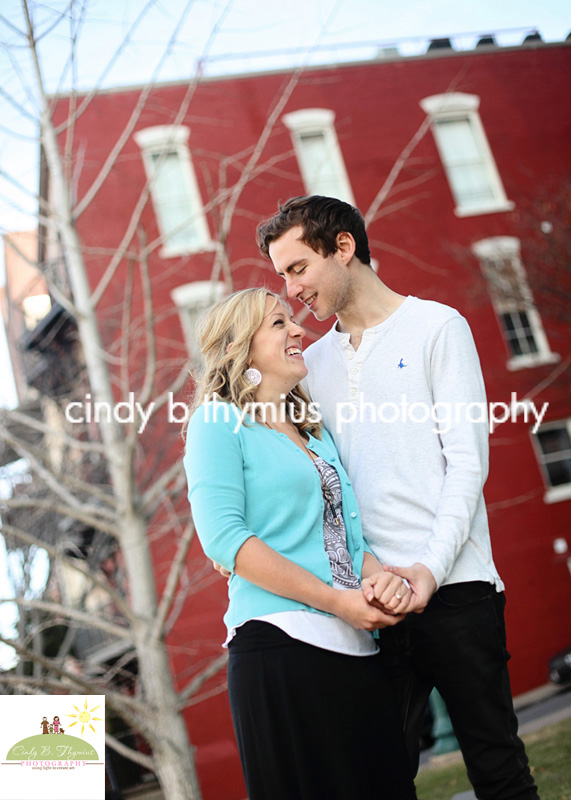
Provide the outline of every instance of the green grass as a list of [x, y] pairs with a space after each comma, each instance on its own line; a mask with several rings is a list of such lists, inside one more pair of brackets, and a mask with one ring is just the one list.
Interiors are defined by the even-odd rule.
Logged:
[[[571, 718], [537, 732], [523, 737], [533, 774], [537, 784], [541, 800], [571, 800]], [[452, 763], [435, 764], [424, 769], [418, 776], [416, 780], [417, 793], [419, 800], [450, 800], [454, 794], [469, 790], [471, 786], [466, 776], [464, 764], [461, 759]]]

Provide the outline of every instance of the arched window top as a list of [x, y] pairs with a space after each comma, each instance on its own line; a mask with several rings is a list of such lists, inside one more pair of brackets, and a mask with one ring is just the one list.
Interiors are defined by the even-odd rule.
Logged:
[[335, 113], [333, 110], [321, 108], [305, 108], [283, 115], [282, 120], [288, 129], [297, 131], [308, 128], [319, 128], [333, 125], [335, 118]]
[[137, 131], [134, 135], [134, 139], [139, 146], [144, 149], [157, 148], [161, 148], [168, 144], [187, 144], [190, 133], [190, 128], [183, 126], [172, 126], [163, 125], [151, 127]]
[[496, 237], [491, 237], [477, 241], [472, 244], [472, 250], [477, 257], [483, 259], [491, 259], [499, 257], [519, 256], [521, 245], [520, 239], [516, 237], [506, 236], [500, 236]]
[[420, 101], [420, 105], [424, 112], [432, 117], [453, 112], [462, 112], [477, 111], [480, 104], [480, 98], [478, 95], [456, 92], [438, 94], [427, 97]]

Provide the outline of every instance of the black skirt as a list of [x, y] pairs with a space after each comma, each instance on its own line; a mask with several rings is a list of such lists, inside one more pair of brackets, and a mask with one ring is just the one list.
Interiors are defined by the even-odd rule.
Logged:
[[228, 682], [230, 704], [249, 800], [414, 800], [416, 796], [408, 764], [399, 715], [391, 687], [380, 666], [378, 656], [353, 656], [336, 653], [295, 640], [274, 625], [259, 621], [250, 621], [239, 628], [229, 647]]

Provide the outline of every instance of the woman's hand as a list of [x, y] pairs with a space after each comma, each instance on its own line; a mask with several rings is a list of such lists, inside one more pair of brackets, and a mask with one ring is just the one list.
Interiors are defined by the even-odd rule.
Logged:
[[413, 598], [413, 593], [407, 581], [398, 575], [387, 572], [378, 572], [362, 580], [362, 591], [366, 601], [387, 614], [402, 615], [407, 612]]
[[213, 568], [220, 573], [223, 577], [228, 579], [231, 577], [232, 573], [221, 565], [213, 560], [211, 560], [212, 562]]
[[366, 599], [363, 591], [356, 589], [339, 590], [333, 589], [333, 599], [329, 611], [357, 629], [372, 631], [382, 628], [395, 625], [403, 619], [403, 615], [396, 615], [391, 611], [387, 613], [375, 604], [370, 604]]

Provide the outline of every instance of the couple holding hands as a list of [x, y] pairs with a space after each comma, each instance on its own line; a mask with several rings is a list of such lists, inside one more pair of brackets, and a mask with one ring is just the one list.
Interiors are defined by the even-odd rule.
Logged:
[[292, 199], [258, 229], [259, 245], [285, 283], [289, 299], [302, 301], [320, 321], [336, 314], [335, 327], [303, 353], [301, 329], [284, 299], [263, 288], [242, 290], [220, 301], [203, 319], [200, 333], [204, 366], [195, 390], [184, 458], [193, 517], [204, 551], [230, 579], [227, 614], [228, 691], [249, 800], [349, 800], [375, 796], [382, 800], [408, 800], [416, 797], [413, 780], [418, 764], [420, 729], [428, 696], [435, 685], [445, 700], [477, 797], [483, 800], [538, 800], [517, 728], [507, 670], [503, 585], [493, 562], [482, 491], [487, 474], [487, 425], [461, 420], [445, 432], [435, 430], [433, 420], [377, 422], [361, 414], [339, 430], [335, 415], [339, 404], [396, 402], [404, 395], [414, 403], [485, 401], [478, 356], [466, 321], [450, 307], [393, 292], [373, 272], [363, 218], [357, 209], [337, 199], [314, 196]]

